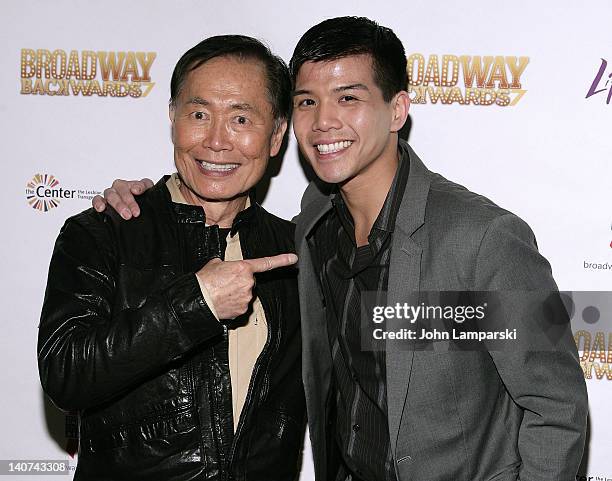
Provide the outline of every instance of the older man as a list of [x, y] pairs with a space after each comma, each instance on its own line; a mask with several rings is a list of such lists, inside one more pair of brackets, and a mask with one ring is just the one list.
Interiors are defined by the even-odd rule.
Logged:
[[285, 64], [258, 41], [244, 36], [220, 36], [206, 39], [185, 53], [175, 67], [171, 84], [170, 116], [177, 173], [163, 178], [138, 201], [143, 214], [138, 221], [125, 223], [113, 211], [101, 214], [90, 209], [65, 221], [53, 251], [39, 333], [38, 356], [41, 380], [46, 393], [61, 408], [80, 412], [80, 446], [76, 480], [293, 480], [296, 476], [303, 431], [304, 401], [301, 377], [299, 315], [296, 280], [292, 224], [268, 213], [248, 195], [263, 175], [270, 157], [278, 154], [286, 128], [291, 103], [289, 74]]

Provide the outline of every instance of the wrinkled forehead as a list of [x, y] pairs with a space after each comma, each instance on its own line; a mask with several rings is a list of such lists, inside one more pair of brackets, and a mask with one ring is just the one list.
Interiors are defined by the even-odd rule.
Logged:
[[186, 76], [185, 80], [179, 93], [180, 102], [184, 102], [188, 98], [196, 96], [211, 102], [215, 101], [247, 102], [262, 111], [272, 111], [272, 105], [269, 99], [267, 81], [264, 68], [260, 61], [226, 56], [211, 59], [191, 69]]
[[193, 88], [197, 86], [201, 88], [219, 87], [224, 85], [228, 87], [233, 86], [245, 91], [252, 92], [263, 98], [268, 99], [268, 84], [265, 66], [260, 60], [235, 54], [227, 54], [202, 61], [194, 61], [189, 67], [178, 89], [177, 96], [181, 95], [186, 88]]

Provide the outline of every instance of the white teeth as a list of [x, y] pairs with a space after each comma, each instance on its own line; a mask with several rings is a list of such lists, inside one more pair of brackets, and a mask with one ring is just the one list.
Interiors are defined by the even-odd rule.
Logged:
[[331, 153], [339, 151], [348, 148], [352, 143], [352, 141], [344, 140], [346, 141], [342, 141], [329, 144], [317, 144], [316, 146], [317, 150], [321, 153]]
[[202, 160], [203, 161], [199, 161], [203, 168], [207, 170], [222, 172], [227, 172], [232, 170], [238, 167], [240, 165], [238, 164], [216, 164], [207, 162]]

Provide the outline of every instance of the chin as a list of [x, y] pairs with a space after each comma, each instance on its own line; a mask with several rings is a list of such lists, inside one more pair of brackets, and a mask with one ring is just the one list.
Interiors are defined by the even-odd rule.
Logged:
[[222, 192], [208, 192], [204, 197], [208, 200], [212, 202], [220, 202], [229, 201], [240, 196], [240, 193]]
[[209, 186], [196, 184], [193, 188], [189, 187], [189, 189], [194, 196], [202, 200], [210, 202], [228, 200], [226, 199], [231, 198], [232, 194], [221, 188], [216, 188]]
[[313, 169], [318, 178], [326, 183], [333, 184], [339, 184], [347, 180], [348, 176], [342, 172], [338, 172], [333, 170], [318, 169]]
[[310, 164], [318, 178], [327, 183], [332, 184], [340, 184], [351, 178], [350, 165], [347, 165], [346, 159], [339, 159], [329, 162], [319, 162], [318, 160], [310, 161]]

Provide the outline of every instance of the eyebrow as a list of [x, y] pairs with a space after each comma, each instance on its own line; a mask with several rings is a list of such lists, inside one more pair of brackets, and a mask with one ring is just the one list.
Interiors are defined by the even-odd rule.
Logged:
[[249, 103], [244, 102], [242, 103], [237, 103], [231, 104], [231, 109], [233, 110], [250, 111], [257, 112], [257, 109]]
[[[334, 88], [332, 92], [341, 92], [349, 90], [358, 90], [369, 91], [369, 88], [365, 84], [359, 83], [344, 85]], [[299, 90], [292, 91], [292, 96], [296, 96], [306, 94], [311, 94], [311, 91], [304, 89]]]
[[[232, 103], [230, 107], [233, 110], [255, 112], [259, 111], [255, 107], [248, 103], [244, 102]], [[187, 105], [192, 104], [206, 106], [210, 105], [210, 102], [200, 97], [197, 96], [189, 98], [186, 102]]]
[[334, 92], [340, 92], [348, 90], [360, 90], [369, 91], [369, 89], [365, 84], [357, 83], [356, 84], [352, 84], [344, 86], [341, 86], [334, 88]]
[[195, 96], [197, 97], [192, 97], [188, 99], [185, 103], [186, 104], [194, 104], [207, 106], [209, 103], [208, 101], [200, 97]]

